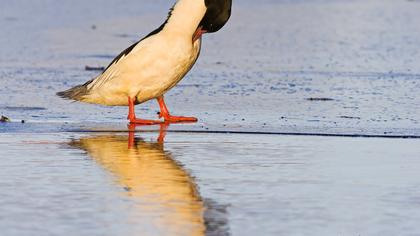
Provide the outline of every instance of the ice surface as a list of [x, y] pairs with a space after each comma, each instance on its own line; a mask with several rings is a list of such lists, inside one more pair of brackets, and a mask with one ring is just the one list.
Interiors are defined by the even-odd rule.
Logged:
[[[216, 34], [205, 35], [202, 54], [197, 64], [189, 75], [167, 95], [167, 102], [174, 114], [194, 115], [200, 118], [200, 125], [227, 126], [250, 126], [256, 131], [268, 124], [278, 130], [293, 128], [302, 132], [309, 128], [321, 128], [333, 133], [338, 129], [346, 129], [350, 133], [366, 130], [380, 134], [391, 133], [398, 129], [398, 133], [419, 133], [420, 101], [420, 68], [417, 62], [419, 48], [420, 32], [416, 23], [420, 4], [412, 1], [273, 1], [265, 1], [259, 4], [251, 1], [236, 2], [231, 20], [225, 28]], [[39, 122], [68, 121], [125, 122], [126, 107], [105, 107], [68, 102], [55, 96], [56, 92], [84, 82], [95, 76], [98, 72], [84, 71], [85, 65], [105, 66], [123, 49], [160, 25], [172, 3], [163, 1], [128, 1], [123, 4], [93, 1], [69, 1], [65, 2], [47, 1], [28, 2], [24, 1], [9, 1], [1, 10], [4, 17], [0, 21], [5, 37], [1, 37], [2, 53], [0, 57], [0, 92], [4, 98], [0, 102], [0, 113], [18, 121], [22, 119]], [[158, 109], [155, 100], [137, 107], [139, 115], [154, 117]], [[314, 101], [309, 98], [331, 98], [331, 101]], [[30, 107], [41, 107], [45, 110], [34, 110]], [[9, 107], [24, 107], [21, 109], [9, 109]]]

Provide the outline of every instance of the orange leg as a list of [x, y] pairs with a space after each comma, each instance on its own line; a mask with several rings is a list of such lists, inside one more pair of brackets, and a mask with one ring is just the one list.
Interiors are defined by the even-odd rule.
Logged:
[[157, 120], [153, 120], [137, 119], [135, 114], [134, 107], [134, 99], [133, 99], [129, 97], [128, 98], [129, 111], [127, 119], [130, 121], [130, 124], [148, 125], [150, 125], [159, 124], [163, 122]]
[[161, 97], [157, 98], [160, 107], [160, 111], [159, 118], [164, 118], [165, 122], [197, 122], [197, 118], [193, 117], [174, 116], [170, 115], [165, 103], [162, 95]]

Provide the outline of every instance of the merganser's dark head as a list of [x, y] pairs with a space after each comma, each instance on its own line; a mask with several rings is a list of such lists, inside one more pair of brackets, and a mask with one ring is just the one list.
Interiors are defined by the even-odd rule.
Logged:
[[200, 21], [199, 27], [201, 27], [201, 30], [207, 33], [211, 33], [216, 32], [222, 28], [226, 23], [229, 19], [231, 14], [231, 10], [232, 0], [205, 0], [205, 4], [207, 9], [205, 14], [201, 22]]

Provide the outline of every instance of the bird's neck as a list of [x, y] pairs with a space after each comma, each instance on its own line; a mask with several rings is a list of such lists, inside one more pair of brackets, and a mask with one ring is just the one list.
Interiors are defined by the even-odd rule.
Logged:
[[205, 0], [178, 0], [174, 7], [168, 20], [163, 30], [170, 33], [176, 33], [184, 35], [192, 36], [196, 30], [199, 24], [204, 16], [206, 11], [206, 7], [204, 1]]

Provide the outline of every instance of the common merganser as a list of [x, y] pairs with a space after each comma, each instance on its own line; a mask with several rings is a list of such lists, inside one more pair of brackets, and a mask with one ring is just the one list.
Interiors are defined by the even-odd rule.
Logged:
[[196, 117], [171, 116], [165, 104], [163, 95], [177, 84], [190, 70], [195, 63], [200, 53], [201, 47], [201, 36], [205, 33], [211, 33], [220, 30], [226, 23], [230, 17], [232, 0], [178, 0], [169, 13], [167, 20], [158, 28], [136, 43], [124, 50], [112, 61], [100, 75], [82, 85], [76, 86], [68, 90], [56, 93], [60, 97], [88, 103], [112, 106], [130, 106], [127, 119], [133, 124], [155, 124], [163, 122], [159, 120], [146, 120], [136, 118], [134, 106], [156, 98], [160, 107], [159, 119], [163, 117], [165, 122], [197, 122]]

